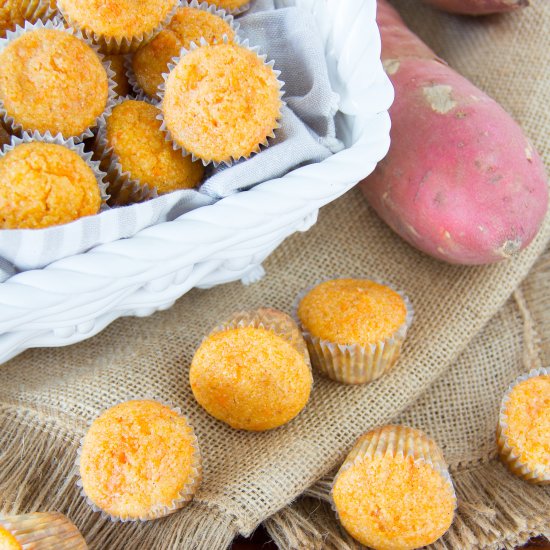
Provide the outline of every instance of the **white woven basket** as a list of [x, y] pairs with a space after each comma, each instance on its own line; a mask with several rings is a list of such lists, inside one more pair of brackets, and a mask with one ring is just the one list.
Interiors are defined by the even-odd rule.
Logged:
[[346, 143], [346, 149], [317, 164], [301, 167], [280, 178], [265, 182], [247, 191], [226, 198], [213, 205], [194, 210], [175, 220], [144, 229], [131, 238], [97, 246], [87, 252], [57, 261], [42, 269], [17, 274], [0, 285], [0, 363], [30, 347], [68, 345], [95, 335], [118, 317], [130, 315], [145, 316], [170, 307], [175, 300], [194, 287], [204, 288], [240, 279], [246, 284], [259, 279], [263, 275], [262, 262], [286, 237], [296, 231], [305, 231], [315, 223], [319, 207], [337, 198], [370, 173], [389, 148], [390, 119], [387, 111], [393, 99], [393, 89], [380, 63], [380, 36], [375, 20], [376, 0], [277, 0], [280, 5], [296, 5], [312, 13], [318, 23], [324, 44], [332, 87], [340, 96], [340, 111], [337, 116], [338, 135]]

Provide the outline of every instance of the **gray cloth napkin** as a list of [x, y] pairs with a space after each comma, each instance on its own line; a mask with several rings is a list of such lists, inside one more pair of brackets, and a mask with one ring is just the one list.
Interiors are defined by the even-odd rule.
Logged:
[[144, 203], [105, 211], [95, 216], [80, 219], [68, 224], [39, 230], [0, 230], [0, 282], [5, 281], [16, 272], [41, 268], [56, 260], [84, 252], [97, 245], [132, 236], [143, 228], [159, 223], [173, 220], [191, 210], [211, 204], [222, 198], [247, 189], [267, 180], [279, 177], [300, 166], [321, 161], [342, 148], [342, 144], [336, 137], [334, 119], [338, 106], [338, 96], [331, 90], [322, 44], [313, 19], [306, 11], [293, 7], [277, 7], [273, 0], [256, 0], [249, 11], [239, 17], [241, 38], [249, 40], [250, 46], [259, 46], [260, 52], [267, 54], [267, 60], [275, 60], [275, 68], [281, 71], [280, 79], [285, 82], [284, 108], [281, 124], [268, 148], [247, 160], [213, 170], [198, 190], [184, 190], [171, 193]]

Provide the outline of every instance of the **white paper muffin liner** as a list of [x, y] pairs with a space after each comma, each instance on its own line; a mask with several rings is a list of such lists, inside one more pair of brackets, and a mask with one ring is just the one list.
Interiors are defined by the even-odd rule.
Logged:
[[[163, 74], [163, 83], [159, 86], [159, 90], [158, 94], [160, 98], [161, 111], [158, 117], [161, 122], [161, 130], [166, 134], [166, 140], [171, 142], [174, 150], [181, 150], [184, 156], [191, 155], [193, 161], [200, 160], [204, 166], [212, 165], [216, 168], [222, 164], [229, 167], [234, 163], [240, 160], [249, 158], [253, 155], [261, 152], [262, 148], [269, 147], [269, 138], [275, 138], [275, 131], [281, 127], [282, 107], [286, 104], [282, 99], [285, 93], [283, 89], [284, 83], [280, 78], [281, 72], [274, 68], [275, 61], [267, 61], [267, 55], [258, 53], [260, 50], [258, 46], [251, 47], [248, 40], [241, 41], [237, 35], [233, 42], [255, 53], [262, 61], [267, 66], [274, 72], [279, 89], [280, 107], [279, 114], [276, 120], [276, 124], [272, 131], [248, 156], [234, 157], [220, 162], [202, 159], [176, 142], [166, 124], [162, 110], [162, 103], [166, 88], [166, 83], [170, 73], [184, 56], [200, 47], [208, 46], [208, 43], [202, 38], [198, 46], [192, 41], [189, 49], [182, 48], [179, 57], [174, 57], [168, 68], [168, 72]], [[224, 35], [223, 43], [228, 43], [228, 38]]]
[[299, 293], [294, 303], [293, 314], [296, 321], [301, 328], [310, 353], [311, 361], [314, 367], [333, 380], [347, 384], [363, 384], [371, 382], [379, 378], [393, 367], [400, 355], [401, 348], [413, 319], [414, 315], [413, 307], [407, 296], [402, 292], [394, 289], [385, 283], [370, 279], [377, 283], [387, 286], [399, 294], [405, 303], [406, 311], [406, 317], [404, 323], [389, 337], [367, 346], [356, 344], [348, 345], [340, 344], [312, 335], [302, 324], [298, 315], [298, 307], [303, 298], [315, 287], [321, 283], [333, 279], [323, 279]]
[[387, 425], [373, 430], [365, 434], [358, 439], [335, 476], [330, 493], [330, 500], [331, 506], [339, 519], [339, 514], [333, 496], [334, 487], [340, 475], [351, 467], [374, 458], [388, 455], [392, 457], [412, 457], [415, 464], [427, 464], [440, 474], [449, 487], [454, 500], [454, 507], [456, 511], [457, 503], [456, 494], [446, 461], [440, 448], [432, 439], [421, 431], [417, 429], [399, 425]]
[[75, 138], [64, 139], [60, 133], [54, 136], [49, 132], [42, 134], [35, 132], [32, 133], [24, 132], [21, 137], [16, 136], [12, 136], [10, 143], [4, 146], [0, 151], [0, 158], [3, 158], [6, 154], [14, 149], [19, 145], [23, 143], [31, 143], [36, 142], [49, 143], [61, 145], [77, 153], [86, 163], [90, 167], [94, 174], [99, 188], [102, 203], [100, 211], [109, 209], [107, 202], [110, 196], [107, 191], [106, 173], [101, 170], [99, 162], [92, 159], [93, 153], [85, 151], [84, 144], [76, 142]]
[[271, 331], [286, 341], [304, 357], [306, 363], [311, 371], [311, 364], [307, 346], [299, 327], [291, 316], [281, 311], [270, 308], [260, 308], [255, 310], [235, 312], [228, 320], [218, 325], [210, 332], [209, 336], [215, 333], [233, 329], [246, 327], [261, 328]]
[[[226, 10], [221, 9], [204, 1], [200, 2], [197, 0], [180, 0], [180, 3], [176, 12], [184, 8], [192, 8], [207, 12], [224, 20], [231, 28], [236, 36], [241, 25], [234, 19], [233, 15], [227, 13]], [[133, 65], [133, 58], [127, 58], [126, 63], [127, 76], [130, 83], [131, 87], [136, 95], [143, 95], [157, 99], [159, 95], [159, 91], [153, 96], [151, 96], [144, 91], [138, 82]], [[218, 41], [214, 39], [213, 43], [217, 43]], [[226, 35], [223, 36], [228, 39]]]
[[[78, 478], [76, 482], [77, 487], [79, 487], [81, 495], [94, 512], [100, 513], [102, 518], [111, 520], [113, 522], [144, 522], [165, 517], [176, 512], [182, 508], [192, 500], [200, 485], [202, 480], [202, 457], [198, 441], [194, 429], [187, 419], [182, 413], [181, 409], [172, 403], [165, 400], [159, 400], [149, 396], [132, 399], [136, 401], [153, 401], [170, 409], [185, 419], [190, 431], [191, 440], [191, 444], [194, 449], [191, 479], [181, 491], [178, 498], [173, 500], [170, 505], [159, 505], [148, 514], [146, 516], [137, 518], [114, 516], [108, 513], [99, 507], [89, 498], [84, 489], [80, 474], [80, 465], [82, 452], [85, 436], [81, 438], [75, 463], [75, 474]], [[109, 409], [104, 409], [94, 420], [98, 418]]]
[[126, 72], [126, 76], [133, 94], [134, 94], [137, 99], [144, 99], [149, 97], [141, 88], [137, 81], [135, 73], [133, 69], [133, 54], [126, 54], [124, 57], [124, 67]]
[[58, 10], [66, 22], [72, 27], [79, 30], [90, 40], [99, 47], [101, 52], [108, 55], [119, 54], [125, 54], [134, 52], [143, 44], [148, 42], [168, 24], [179, 6], [179, 4], [176, 0], [174, 7], [169, 11], [167, 15], [153, 30], [129, 37], [118, 38], [105, 36], [78, 24], [78, 22], [68, 16], [64, 9], [63, 5], [69, 0], [57, 0]]
[[21, 14], [24, 20], [33, 23], [39, 20], [45, 21], [53, 18], [56, 14], [56, 10], [51, 9], [49, 0], [21, 0], [20, 3]]
[[20, 515], [0, 516], [0, 526], [7, 530], [16, 539], [23, 549], [64, 550], [87, 550], [87, 544], [76, 526], [65, 516], [58, 512], [44, 512], [40, 513], [32, 513]]
[[529, 467], [514, 450], [506, 433], [508, 427], [507, 414], [507, 407], [512, 391], [517, 385], [526, 380], [539, 376], [550, 375], [550, 368], [538, 368], [532, 370], [528, 373], [519, 376], [509, 387], [503, 397], [501, 404], [497, 426], [496, 435], [497, 446], [501, 460], [505, 463], [512, 473], [533, 484], [550, 484], [550, 469], [546, 468], [542, 464], [540, 468], [535, 470]]
[[[87, 44], [98, 56], [107, 74], [108, 82], [108, 95], [106, 105], [102, 114], [96, 118], [94, 125], [90, 126], [83, 132], [75, 136], [63, 136], [67, 139], [72, 138], [78, 143], [94, 135], [92, 130], [98, 126], [111, 112], [116, 97], [114, 75], [110, 65], [110, 61], [105, 60], [104, 55], [100, 53], [97, 47], [88, 40], [85, 37], [81, 32], [72, 28], [64, 26], [63, 22], [56, 18], [52, 20], [42, 21], [40, 20], [34, 23], [26, 21], [24, 27], [17, 26], [16, 31], [8, 31], [6, 38], [0, 40], [0, 54], [8, 44], [14, 40], [29, 32], [42, 29], [56, 30], [67, 33], [78, 38]], [[0, 97], [0, 115], [4, 124], [12, 133], [19, 134], [24, 131], [28, 132], [32, 132], [35, 130], [25, 128], [6, 112], [3, 101]]]
[[[158, 193], [155, 187], [142, 183], [136, 178], [132, 177], [128, 171], [124, 171], [119, 158], [112, 147], [107, 144], [106, 129], [107, 119], [99, 125], [94, 144], [94, 148], [102, 170], [107, 173], [108, 189], [111, 195], [110, 204], [119, 206], [141, 202], [157, 197]], [[113, 108], [126, 101], [144, 101], [154, 106], [158, 105], [146, 97], [134, 98], [126, 96], [120, 96], [114, 101]]]

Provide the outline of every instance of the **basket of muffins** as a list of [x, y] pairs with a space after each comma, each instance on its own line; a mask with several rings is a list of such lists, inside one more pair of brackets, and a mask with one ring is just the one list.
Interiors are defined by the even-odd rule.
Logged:
[[[257, 433], [284, 428], [303, 412], [315, 390], [314, 377], [325, 376], [337, 384], [371, 384], [396, 367], [413, 317], [412, 305], [404, 293], [382, 283], [362, 278], [340, 278], [321, 281], [299, 294], [292, 315], [273, 308], [234, 312], [212, 329], [197, 348], [189, 365], [181, 365], [182, 374], [203, 414], [234, 429]], [[76, 456], [75, 475], [82, 499], [98, 514], [114, 522], [148, 522], [177, 513], [199, 494], [203, 473], [200, 440], [209, 433], [197, 434], [184, 414], [192, 405], [167, 403], [160, 397], [123, 401], [102, 412], [88, 427]], [[452, 524], [459, 501], [444, 454], [435, 440], [417, 428], [391, 424], [372, 428], [357, 439], [335, 475], [328, 498], [341, 525], [357, 542], [375, 550], [411, 550], [432, 544], [443, 537]], [[539, 367], [513, 381], [503, 397], [495, 432], [496, 449], [510, 472], [529, 483], [550, 484], [550, 464], [547, 444], [550, 439], [550, 371]], [[0, 542], [3, 548], [22, 548], [79, 550], [87, 546], [76, 526], [59, 512], [46, 512], [0, 517]]]
[[[81, 217], [97, 214], [104, 208], [141, 202], [175, 190], [196, 188], [203, 180], [206, 168], [245, 159], [267, 146], [280, 124], [282, 101], [280, 73], [237, 34], [239, 24], [222, 8], [245, 9], [245, 2], [218, 2], [220, 8], [206, 3], [158, 0], [103, 2], [60, 0], [55, 9], [40, 10], [38, 4], [27, 21], [13, 15], [12, 29], [5, 30], [0, 45], [0, 110], [4, 145], [0, 159], [0, 199], [2, 203], [1, 229], [37, 229], [70, 222]], [[88, 140], [84, 147], [100, 164], [100, 169], [85, 156], [79, 144]], [[73, 172], [75, 152], [87, 166]]]
[[[11, 338], [0, 342], [0, 363], [29, 347], [70, 344], [94, 334], [119, 315], [146, 315], [167, 307], [193, 286], [207, 287], [240, 279], [247, 284], [262, 277], [262, 261], [290, 234], [313, 226], [319, 208], [344, 193], [370, 173], [389, 148], [389, 108], [394, 92], [382, 68], [376, 46], [379, 34], [370, 0], [353, 17], [371, 39], [355, 65], [336, 63], [341, 48], [354, 50], [354, 36], [342, 36], [325, 23], [348, 11], [336, 3], [296, 0], [283, 3], [263, 0], [5, 0], [0, 7], [0, 306], [0, 334]], [[352, 74], [374, 84], [357, 91], [363, 101], [355, 101], [348, 83]], [[85, 321], [71, 302], [78, 286], [83, 301], [90, 294]], [[102, 299], [111, 305], [108, 312], [100, 305], [92, 279], [103, 277]], [[42, 328], [38, 332], [25, 321], [29, 309]], [[13, 311], [14, 284], [25, 286]], [[159, 278], [172, 288], [154, 284]], [[79, 330], [83, 322], [92, 329]]]

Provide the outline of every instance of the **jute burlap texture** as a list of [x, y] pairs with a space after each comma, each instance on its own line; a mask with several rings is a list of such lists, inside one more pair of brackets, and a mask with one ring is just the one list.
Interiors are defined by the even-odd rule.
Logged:
[[[501, 397], [512, 380], [530, 368], [550, 364], [550, 251], [546, 251], [522, 285], [429, 391], [395, 421], [421, 428], [431, 434], [444, 448], [457, 489], [459, 506], [453, 528], [434, 548], [511, 548], [540, 533], [550, 534], [550, 490], [528, 485], [510, 475], [496, 458], [495, 429]], [[550, 113], [547, 107], [550, 96], [550, 5], [537, 1], [525, 12], [510, 16], [475, 19], [454, 17], [433, 11], [414, 2], [403, 0], [396, 2], [409, 25], [433, 47], [438, 54], [504, 105], [522, 124], [543, 155], [547, 168], [550, 164]], [[265, 524], [280, 548], [324, 548], [328, 550], [347, 550], [361, 547], [340, 528], [327, 501], [333, 477], [329, 475], [308, 490], [308, 495], [269, 519]]]
[[[482, 461], [492, 454], [488, 416], [480, 425], [479, 420], [499, 399], [499, 393], [519, 369], [517, 359], [524, 351], [519, 307], [508, 301], [544, 249], [550, 237], [550, 217], [532, 246], [513, 261], [489, 267], [462, 268], [433, 261], [402, 242], [371, 212], [357, 189], [322, 210], [318, 223], [310, 232], [292, 237], [266, 261], [267, 278], [248, 288], [236, 283], [206, 291], [191, 291], [169, 310], [144, 319], [120, 319], [90, 341], [67, 348], [31, 350], [1, 367], [3, 376], [0, 391], [0, 501], [3, 511], [56, 509], [67, 513], [85, 533], [92, 549], [223, 549], [237, 532], [247, 534], [337, 466], [358, 435], [369, 428], [392, 420], [423, 395], [423, 400], [401, 418], [427, 429], [447, 447], [453, 465], [474, 464], [483, 471], [477, 478], [475, 468], [465, 471], [461, 493], [464, 511], [452, 548], [470, 548], [480, 532], [495, 540], [507, 529], [509, 541], [526, 531], [540, 529], [530, 519], [549, 502], [548, 491], [519, 486], [493, 461]], [[235, 310], [269, 305], [288, 311], [297, 292], [317, 279], [338, 274], [362, 275], [380, 279], [408, 292], [417, 313], [400, 362], [390, 374], [368, 386], [349, 388], [316, 376], [312, 397], [305, 411], [288, 426], [263, 434], [236, 432], [209, 417], [193, 400], [187, 379], [190, 359], [204, 334]], [[76, 489], [73, 465], [78, 443], [90, 421], [103, 409], [125, 399], [151, 395], [180, 406], [196, 428], [205, 460], [204, 482], [193, 504], [171, 517], [146, 524], [112, 524], [90, 511]], [[488, 28], [481, 22], [426, 14], [416, 0], [401, 4], [434, 48], [506, 106], [522, 123], [548, 161], [550, 153], [547, 130], [550, 126], [548, 67], [550, 7], [541, 3], [507, 19], [490, 19]], [[309, 534], [308, 545], [319, 533], [317, 515], [306, 520], [316, 528], [306, 532], [301, 521], [305, 514], [300, 503], [285, 512], [297, 520], [290, 526], [278, 516], [273, 519], [282, 547], [293, 547], [285, 538], [288, 533]], [[497, 521], [494, 510], [485, 504], [484, 493], [498, 485], [510, 503]], [[451, 400], [443, 398], [442, 389], [458, 386]], [[489, 336], [479, 332], [498, 323]], [[479, 409], [465, 407], [473, 399]], [[451, 378], [463, 372], [470, 378]], [[323, 493], [323, 484], [311, 490]], [[307, 501], [319, 509], [319, 500]]]

